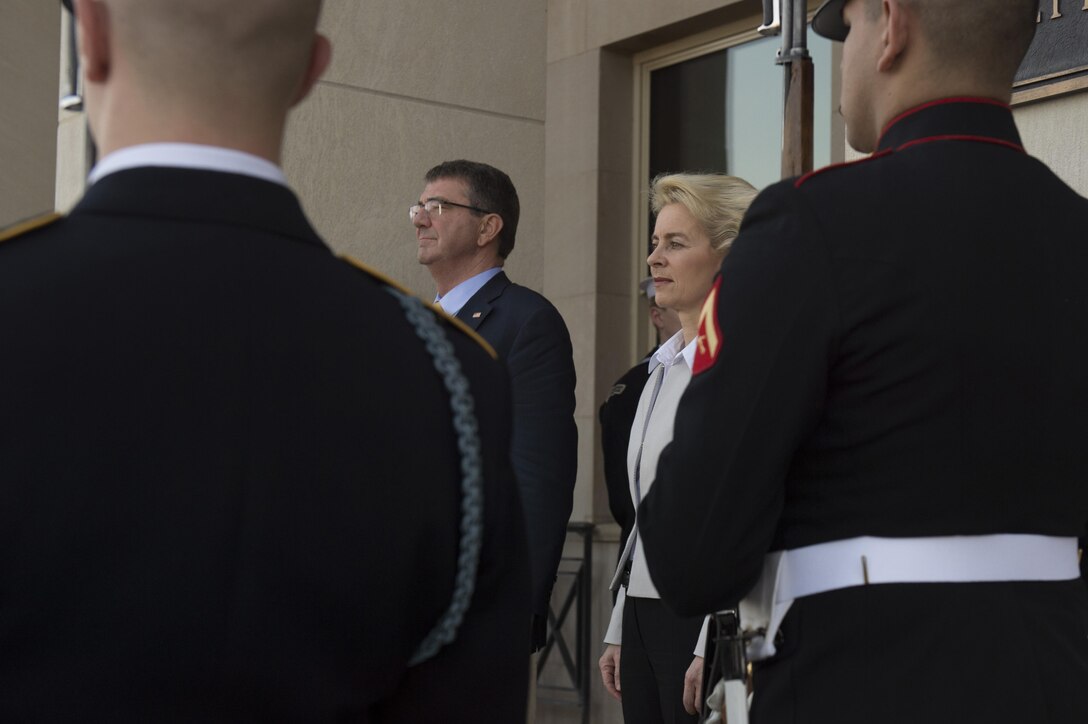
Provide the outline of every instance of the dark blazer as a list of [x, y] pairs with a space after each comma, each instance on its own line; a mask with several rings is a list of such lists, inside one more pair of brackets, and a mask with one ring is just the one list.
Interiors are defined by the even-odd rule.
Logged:
[[[659, 464], [659, 483], [644, 500], [638, 518], [651, 571], [663, 599], [681, 613], [711, 611], [744, 595], [755, 581], [765, 552], [860, 536], [907, 537], [1016, 533], [1081, 537], [1088, 524], [1088, 284], [1088, 202], [1024, 152], [1009, 108], [991, 101], [961, 99], [930, 103], [901, 115], [885, 130], [873, 157], [770, 186], [753, 204], [719, 278], [714, 312], [704, 317], [694, 377], [678, 409], [674, 441]], [[779, 654], [756, 668], [752, 722], [1088, 722], [1088, 594], [1079, 580], [1057, 582], [898, 584], [850, 588], [797, 599], [785, 618]]]
[[516, 721], [524, 717], [527, 580], [520, 510], [507, 457], [509, 404], [500, 366], [464, 334], [446, 330], [475, 394], [484, 457], [485, 521], [477, 589], [455, 642], [418, 667], [408, 668], [408, 658], [450, 602], [460, 533], [461, 478], [447, 395], [430, 358], [385, 285], [333, 256], [307, 222], [293, 193], [279, 185], [236, 174], [142, 167], [97, 181], [68, 218], [0, 244], [0, 400], [0, 721], [243, 722], [256, 721]]
[[577, 431], [573, 417], [575, 406], [575, 375], [570, 337], [561, 315], [549, 301], [534, 291], [511, 282], [502, 271], [485, 284], [455, 315], [476, 330], [495, 348], [509, 371], [513, 402], [512, 457], [525, 514], [532, 570], [533, 614], [544, 617], [562, 551], [568, 521], [571, 515], [577, 466]]
[[648, 357], [639, 362], [618, 379], [611, 389], [609, 395], [599, 408], [598, 417], [600, 425], [604, 472], [610, 512], [621, 528], [620, 555], [634, 525], [635, 513], [627, 468], [627, 457], [632, 426], [640, 397], [648, 379]]

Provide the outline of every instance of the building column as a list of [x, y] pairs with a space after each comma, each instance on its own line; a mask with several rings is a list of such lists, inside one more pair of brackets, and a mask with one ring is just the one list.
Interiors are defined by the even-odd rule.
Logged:
[[5, 161], [0, 176], [0, 228], [54, 210], [59, 75], [60, 71], [61, 7], [59, 3], [36, 0], [5, 0], [0, 31], [0, 88], [4, 89], [0, 103], [0, 157]]
[[[633, 65], [629, 55], [598, 48], [579, 51], [563, 44], [565, 34], [549, 34], [545, 135], [545, 200], [543, 292], [558, 308], [570, 329], [578, 378], [576, 418], [579, 430], [578, 476], [572, 520], [597, 524], [593, 549], [590, 637], [591, 721], [610, 722], [621, 720], [619, 705], [603, 692], [595, 666], [612, 603], [608, 588], [617, 557], [619, 529], [610, 516], [604, 479], [597, 411], [615, 381], [636, 360], [632, 316], [637, 276], [633, 235]], [[540, 705], [537, 723], [574, 721], [569, 710]]]

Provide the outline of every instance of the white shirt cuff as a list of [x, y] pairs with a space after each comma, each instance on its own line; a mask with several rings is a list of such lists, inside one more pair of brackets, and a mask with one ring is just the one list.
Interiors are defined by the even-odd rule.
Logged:
[[708, 626], [710, 617], [706, 616], [703, 621], [694, 651], [695, 656], [703, 657], [705, 656], [708, 633]]
[[621, 586], [618, 590], [616, 599], [604, 640], [605, 644], [622, 645], [622, 632], [623, 610], [626, 598], [626, 586]]

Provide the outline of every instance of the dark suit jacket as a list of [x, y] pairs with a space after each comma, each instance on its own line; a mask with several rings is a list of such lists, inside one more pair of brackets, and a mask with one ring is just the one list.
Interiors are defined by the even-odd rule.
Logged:
[[477, 589], [456, 642], [413, 670], [406, 661], [450, 602], [459, 537], [461, 477], [446, 392], [426, 351], [384, 285], [333, 256], [309, 225], [291, 191], [242, 175], [146, 167], [119, 172], [97, 182], [67, 219], [0, 244], [0, 400], [0, 720], [13, 721], [514, 721], [524, 717], [527, 581], [520, 512], [507, 459], [509, 406], [500, 366], [464, 335], [446, 330], [476, 395], [485, 469], [484, 539]]
[[513, 402], [512, 460], [524, 508], [532, 569], [533, 613], [544, 617], [561, 556], [567, 524], [571, 514], [577, 466], [577, 431], [573, 417], [575, 405], [575, 375], [570, 337], [562, 317], [548, 299], [529, 289], [512, 283], [502, 271], [481, 288], [456, 315], [477, 331], [493, 346], [509, 370]]
[[[717, 361], [702, 353], [678, 411], [674, 439], [638, 515], [649, 566], [663, 599], [682, 613], [709, 612], [745, 594], [756, 579], [765, 552], [860, 536], [909, 537], [1011, 533], [1081, 536], [1088, 525], [1088, 242], [1088, 203], [1023, 150], [1009, 108], [986, 100], [930, 103], [902, 115], [884, 132], [874, 157], [771, 186], [752, 205], [718, 281], [715, 314], [704, 318], [700, 341], [708, 351], [719, 343]], [[798, 599], [785, 618], [780, 653], [756, 670], [752, 721], [838, 722], [1088, 721], [1088, 597], [1080, 580], [1037, 583], [899, 584], [850, 588]]]

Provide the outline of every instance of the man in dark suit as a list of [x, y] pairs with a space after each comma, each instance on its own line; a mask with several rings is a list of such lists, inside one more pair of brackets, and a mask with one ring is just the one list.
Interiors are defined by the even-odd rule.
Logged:
[[[521, 516], [508, 458], [509, 401], [501, 367], [477, 341], [376, 277], [336, 258], [311, 228], [277, 165], [287, 110], [308, 93], [329, 59], [328, 41], [315, 34], [318, 0], [272, 0], [228, 4], [215, 0], [76, 0], [89, 118], [102, 158], [87, 194], [66, 219], [40, 221], [0, 242], [0, 375], [4, 413], [0, 418], [0, 717], [5, 721], [517, 721], [525, 715], [524, 616], [529, 590]], [[466, 377], [476, 413], [450, 420], [451, 391]], [[421, 335], [446, 349], [437, 356], [461, 370], [440, 375]], [[463, 511], [478, 512], [481, 493], [484, 517], [461, 534]]]
[[752, 722], [1085, 722], [1088, 714], [1088, 593], [1079, 577], [1077, 541], [1088, 525], [1088, 459], [1083, 438], [1088, 426], [1088, 244], [1088, 203], [1023, 149], [1009, 106], [1012, 78], [1035, 32], [1036, 0], [952, 3], [935, 0], [831, 0], [814, 16], [813, 29], [843, 43], [841, 107], [851, 145], [873, 156], [770, 186], [754, 202], [704, 309], [694, 375], [678, 410], [674, 443], [659, 462], [659, 480], [638, 512], [648, 563], [663, 600], [684, 615], [714, 611], [753, 591], [765, 600], [765, 638], [754, 647]]
[[563, 319], [553, 305], [540, 294], [511, 282], [501, 268], [514, 246], [520, 208], [517, 193], [507, 173], [486, 164], [463, 160], [446, 162], [431, 169], [425, 176], [426, 186], [410, 213], [418, 239], [418, 261], [426, 266], [436, 284], [438, 305], [480, 333], [495, 349], [509, 370], [514, 410], [512, 457], [525, 514], [532, 575], [532, 650], [540, 649], [545, 643], [547, 606], [559, 563], [572, 504], [577, 464], [577, 431], [573, 417], [575, 378], [570, 338]]
[[629, 537], [635, 521], [635, 513], [628, 472], [628, 450], [631, 430], [638, 404], [649, 374], [648, 360], [663, 339], [668, 339], [681, 329], [677, 312], [656, 305], [652, 278], [645, 278], [639, 285], [640, 294], [647, 298], [649, 319], [655, 330], [656, 343], [653, 350], [617, 380], [611, 389], [609, 395], [599, 408], [598, 417], [600, 425], [604, 472], [610, 511], [621, 529], [619, 556], [622, 555], [624, 544]]

